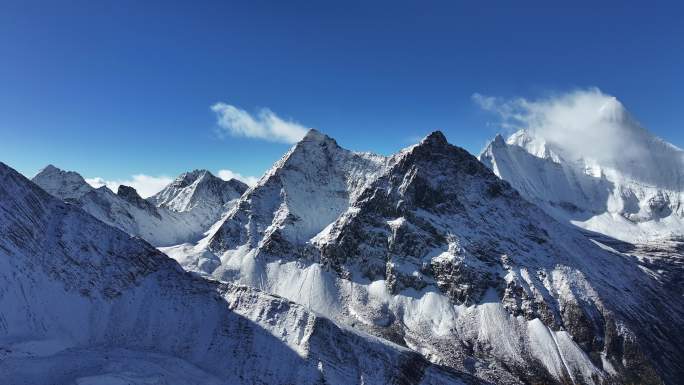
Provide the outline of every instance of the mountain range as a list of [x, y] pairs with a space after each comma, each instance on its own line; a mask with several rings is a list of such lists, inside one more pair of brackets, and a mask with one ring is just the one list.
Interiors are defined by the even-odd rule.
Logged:
[[312, 129], [251, 187], [236, 180], [224, 181], [201, 169], [183, 174], [154, 196], [143, 200], [132, 187], [93, 188], [77, 173], [47, 166], [30, 181], [0, 163], [0, 271], [4, 284], [0, 291], [0, 368], [15, 383], [40, 383], [51, 377], [62, 383], [191, 383], [604, 384], [676, 384], [684, 375], [684, 266], [683, 151], [649, 134], [616, 100], [597, 109], [597, 118], [639, 145], [622, 157], [586, 154], [531, 129], [520, 130], [506, 140], [498, 135], [477, 158], [453, 144], [439, 131], [390, 156], [349, 151], [324, 134]]
[[61, 170], [49, 164], [31, 179], [32, 181], [57, 198], [73, 203], [97, 218], [132, 235], [140, 236], [155, 246], [168, 246], [199, 239], [207, 228], [217, 221], [220, 217], [247, 189], [247, 185], [235, 179], [224, 181], [205, 170], [196, 170], [181, 175], [157, 194], [146, 200], [141, 198], [132, 187], [121, 185], [115, 193], [105, 186], [98, 188], [91, 187], [82, 176], [72, 171]]
[[0, 368], [4, 384], [217, 384], [252, 383], [344, 384], [353, 383], [463, 383], [456, 374], [432, 365], [420, 355], [405, 348], [335, 324], [300, 305], [244, 286], [205, 280], [183, 271], [179, 265], [143, 240], [129, 235], [97, 219], [74, 204], [56, 199], [6, 165], [0, 163], [0, 274]]

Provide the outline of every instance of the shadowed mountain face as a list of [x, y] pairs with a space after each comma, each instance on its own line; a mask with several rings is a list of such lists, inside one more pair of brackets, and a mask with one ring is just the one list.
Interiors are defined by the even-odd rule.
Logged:
[[557, 221], [521, 197], [519, 193], [463, 149], [450, 145], [439, 131], [432, 134], [418, 144], [389, 157], [347, 151], [326, 135], [312, 131], [268, 171], [255, 187], [246, 192], [208, 236], [197, 245], [163, 249], [187, 269], [225, 281], [240, 282], [292, 299], [339, 321], [418, 350], [429, 359], [497, 383], [606, 383], [671, 381], [682, 373], [682, 332], [673, 327], [683, 318], [681, 296], [631, 256], [619, 253]]
[[319, 384], [324, 383], [418, 384], [463, 383], [453, 374], [434, 367], [415, 352], [378, 339], [342, 328], [296, 304], [243, 287], [206, 281], [183, 271], [177, 264], [145, 242], [107, 225], [75, 206], [56, 199], [4, 164], [0, 163], [0, 359], [0, 369], [4, 382], [15, 384], [58, 383], [124, 383], [135, 384], [162, 383], [172, 384], [281, 383]]

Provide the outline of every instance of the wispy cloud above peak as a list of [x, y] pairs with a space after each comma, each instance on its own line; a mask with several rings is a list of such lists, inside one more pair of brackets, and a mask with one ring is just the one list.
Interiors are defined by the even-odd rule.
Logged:
[[[537, 131], [562, 130], [571, 132], [586, 131], [594, 131], [597, 124], [611, 123], [617, 125], [637, 125], [622, 104], [613, 96], [604, 93], [596, 87], [581, 89], [559, 94], [555, 94], [545, 98], [530, 100], [523, 98], [516, 98], [508, 99], [474, 93], [471, 98], [480, 108], [496, 115], [500, 118], [499, 125], [504, 128], [522, 129], [523, 128]], [[600, 127], [603, 131], [607, 127]]]
[[289, 143], [295, 143], [302, 139], [306, 133], [310, 128], [304, 126], [294, 121], [282, 119], [269, 109], [265, 108], [261, 109], [254, 115], [235, 106], [221, 102], [211, 105], [211, 109], [216, 115], [220, 134], [233, 136], [255, 138], [276, 142]]
[[528, 127], [526, 126], [529, 114], [528, 108], [529, 104], [527, 100], [522, 98], [508, 99], [492, 96], [483, 95], [479, 93], [474, 93], [471, 98], [475, 104], [479, 106], [482, 110], [493, 113], [501, 119], [497, 124], [506, 130], [515, 130]]
[[645, 162], [651, 152], [646, 145], [653, 140], [651, 135], [634, 120], [622, 104], [615, 97], [602, 92], [597, 88], [581, 89], [533, 100], [522, 98], [507, 99], [477, 94], [472, 94], [472, 100], [484, 110], [492, 113], [497, 116], [499, 125], [505, 130], [525, 129], [562, 150], [568, 155], [578, 158], [590, 158], [606, 164], [637, 162]]

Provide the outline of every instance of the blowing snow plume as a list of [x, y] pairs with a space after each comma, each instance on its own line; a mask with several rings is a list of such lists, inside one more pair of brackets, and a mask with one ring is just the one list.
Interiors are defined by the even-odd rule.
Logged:
[[507, 100], [475, 93], [471, 98], [483, 109], [499, 116], [501, 127], [507, 130], [527, 130], [531, 135], [542, 139], [564, 158], [571, 161], [581, 159], [606, 167], [613, 168], [645, 182], [654, 183], [669, 178], [684, 166], [683, 151], [665, 142], [654, 136], [637, 122], [618, 99], [601, 91], [597, 88], [578, 90], [543, 99], [529, 100], [522, 98]]

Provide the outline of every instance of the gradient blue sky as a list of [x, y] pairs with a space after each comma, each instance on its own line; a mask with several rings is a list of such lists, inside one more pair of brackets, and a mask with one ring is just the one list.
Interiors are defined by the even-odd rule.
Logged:
[[216, 102], [226, 102], [252, 113], [266, 107], [279, 116], [326, 132], [347, 148], [385, 153], [394, 152], [434, 129], [443, 130], [451, 142], [476, 154], [499, 129], [471, 99], [473, 92], [507, 98], [531, 98], [593, 86], [618, 97], [647, 128], [676, 145], [684, 147], [684, 7], [681, 2], [567, 2], [560, 6], [547, 1], [412, 2], [254, 1], [237, 2], [105, 1], [4, 1], [0, 2], [0, 160], [31, 176], [48, 162], [93, 178], [125, 179], [137, 173], [172, 176], [193, 168], [228, 169], [247, 175], [259, 175], [285, 152], [290, 145], [255, 139], [216, 135], [216, 116], [209, 108]]

